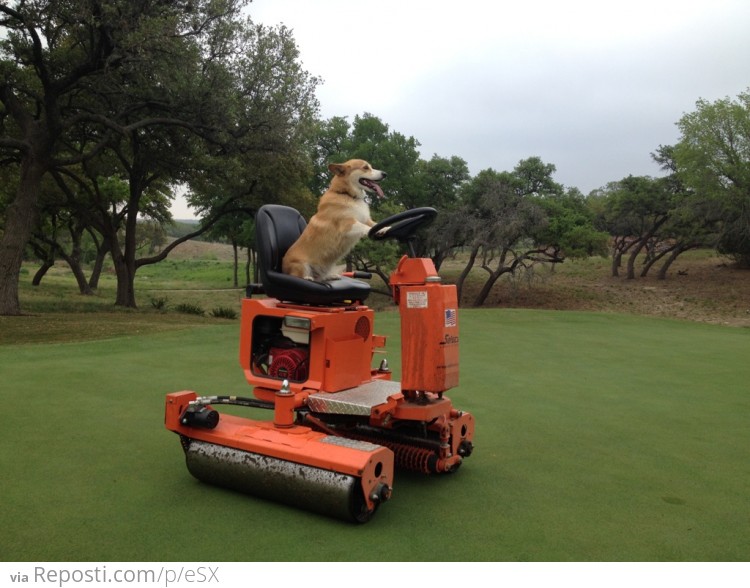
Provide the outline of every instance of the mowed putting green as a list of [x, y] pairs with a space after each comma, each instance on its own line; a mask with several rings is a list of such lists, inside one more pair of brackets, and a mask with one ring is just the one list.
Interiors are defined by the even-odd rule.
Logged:
[[[431, 478], [397, 471], [393, 496], [366, 526], [352, 525], [200, 483], [187, 472], [178, 438], [163, 428], [164, 394], [188, 388], [204, 394], [249, 394], [237, 361], [237, 322], [92, 342], [0, 346], [0, 387], [4, 401], [0, 428], [2, 507], [0, 511], [0, 552], [5, 561], [87, 560], [91, 561], [468, 560], [745, 561], [750, 553], [750, 330], [607, 314], [497, 310], [461, 310], [461, 386], [449, 394], [456, 405], [477, 417], [476, 451], [455, 475]], [[389, 359], [398, 374], [398, 314], [379, 313], [375, 330], [388, 336]]]

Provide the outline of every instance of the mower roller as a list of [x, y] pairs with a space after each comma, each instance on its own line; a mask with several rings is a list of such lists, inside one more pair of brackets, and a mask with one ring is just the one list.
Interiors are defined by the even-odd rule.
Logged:
[[[282, 256], [303, 231], [306, 222], [295, 209], [278, 205], [265, 205], [256, 214], [256, 239], [262, 287], [248, 288], [248, 295], [242, 302], [239, 359], [247, 381], [253, 388], [253, 396], [201, 396], [189, 390], [166, 395], [165, 427], [179, 435], [190, 474], [202, 481], [354, 522], [365, 523], [392, 494], [394, 467], [433, 475], [455, 472], [473, 448], [474, 420], [471, 414], [456, 409], [444, 392], [458, 385], [459, 366], [456, 286], [442, 284], [431, 260], [414, 256], [416, 229], [435, 218], [435, 208], [417, 208], [390, 217], [370, 229], [369, 236], [375, 240], [393, 238], [405, 244], [411, 255], [403, 255], [390, 278], [390, 286], [401, 317], [401, 382], [393, 381], [386, 359], [376, 360], [386, 342], [384, 337], [374, 334], [374, 312], [364, 304], [370, 286], [350, 276], [320, 284], [281, 273]], [[219, 405], [235, 405], [268, 410], [273, 416], [262, 421], [217, 411]], [[268, 297], [252, 298], [260, 291]]]

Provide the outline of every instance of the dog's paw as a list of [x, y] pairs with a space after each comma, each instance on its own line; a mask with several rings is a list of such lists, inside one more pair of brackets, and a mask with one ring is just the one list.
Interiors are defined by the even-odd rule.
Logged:
[[391, 226], [387, 226], [377, 231], [376, 235], [380, 237], [385, 236], [387, 232], [391, 229]]

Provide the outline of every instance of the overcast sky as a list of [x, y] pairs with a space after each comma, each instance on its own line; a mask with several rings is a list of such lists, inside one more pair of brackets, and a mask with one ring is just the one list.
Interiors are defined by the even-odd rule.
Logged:
[[[661, 144], [674, 144], [680, 136], [675, 124], [684, 113], [694, 111], [697, 99], [733, 98], [750, 87], [750, 0], [677, 1], [657, 0], [451, 0], [254, 0], [249, 9], [254, 22], [270, 25], [283, 24], [292, 29], [306, 70], [324, 80], [318, 91], [322, 118], [372, 113], [394, 130], [419, 141], [422, 158], [459, 156], [467, 162], [472, 175], [486, 168], [509, 172], [520, 160], [535, 155], [556, 166], [555, 180], [585, 193], [628, 175], [660, 175], [649, 154]], [[176, 219], [190, 216], [179, 204], [173, 209]]]

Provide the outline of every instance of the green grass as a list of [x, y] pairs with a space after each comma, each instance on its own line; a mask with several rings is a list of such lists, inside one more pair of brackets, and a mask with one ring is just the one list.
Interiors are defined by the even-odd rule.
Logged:
[[[232, 263], [215, 260], [167, 260], [155, 264], [143, 266], [136, 272], [136, 278], [140, 286], [146, 289], [157, 288], [161, 289], [168, 288], [183, 288], [198, 287], [207, 288], [228, 287], [232, 286]], [[241, 266], [241, 272], [244, 277], [244, 270]]]
[[[179, 298], [194, 297], [202, 291], [209, 291], [207, 296], [214, 296], [222, 291], [235, 292], [234, 299], [238, 290], [232, 287], [232, 262], [205, 260], [168, 260], [159, 263], [140, 267], [136, 273], [135, 285], [137, 302], [140, 307], [148, 308], [150, 299], [165, 296], [171, 299], [173, 294]], [[92, 296], [80, 296], [69, 268], [59, 261], [44, 277], [40, 286], [31, 287], [31, 277], [36, 270], [36, 265], [32, 263], [24, 264], [19, 293], [25, 312], [43, 312], [59, 310], [59, 305], [64, 305], [65, 310], [70, 312], [94, 310], [113, 305], [116, 291], [116, 279], [111, 264], [106, 266], [101, 276], [97, 292]]]
[[[0, 511], [0, 552], [6, 561], [196, 561], [313, 560], [320, 561], [545, 560], [706, 561], [747, 560], [750, 550], [750, 426], [750, 362], [750, 330], [605, 314], [494, 310], [461, 311], [461, 386], [450, 393], [455, 405], [477, 416], [476, 452], [454, 476], [429, 478], [397, 472], [393, 497], [366, 526], [355, 526], [199, 483], [188, 474], [177, 437], [163, 428], [163, 405], [165, 393], [189, 388], [204, 394], [245, 394], [249, 392], [237, 363], [237, 323], [193, 318], [177, 330], [83, 342], [0, 346], [4, 406], [0, 435], [3, 507]], [[390, 365], [398, 370], [398, 314], [379, 313], [376, 332], [387, 334]]]

